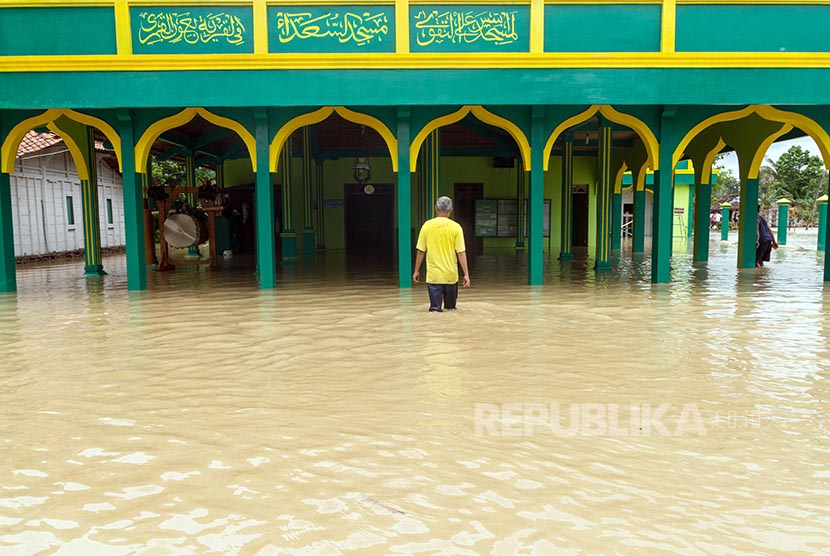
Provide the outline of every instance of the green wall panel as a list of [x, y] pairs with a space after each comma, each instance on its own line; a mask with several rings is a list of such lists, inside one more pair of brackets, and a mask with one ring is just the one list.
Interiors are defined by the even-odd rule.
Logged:
[[132, 45], [134, 54], [206, 54], [253, 53], [253, 22], [252, 9], [248, 7], [223, 6], [203, 7], [198, 6], [176, 7], [139, 6], [130, 8], [130, 18], [132, 30]]
[[677, 7], [677, 19], [676, 50], [696, 52], [826, 52], [830, 51], [830, 43], [827, 39], [827, 31], [830, 26], [830, 7], [823, 5], [682, 5]]
[[117, 50], [115, 34], [115, 20], [113, 7], [52, 7], [48, 8], [0, 8], [0, 56], [48, 55], [74, 55], [115, 54]]
[[552, 52], [656, 52], [660, 50], [661, 5], [557, 5], [545, 6], [545, 51]]
[[271, 6], [268, 11], [269, 29], [269, 51], [273, 53], [288, 52], [296, 53], [313, 52], [395, 52], [395, 30], [394, 5], [371, 6], [367, 5], [337, 6]]
[[494, 5], [419, 5], [410, 7], [410, 51], [415, 52], [529, 52], [530, 12], [529, 6], [492, 4]]

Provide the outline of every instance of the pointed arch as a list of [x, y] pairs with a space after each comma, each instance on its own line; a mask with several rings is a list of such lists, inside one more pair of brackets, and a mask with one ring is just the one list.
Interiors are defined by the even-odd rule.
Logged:
[[223, 117], [213, 113], [204, 108], [191, 108], [184, 108], [181, 112], [155, 122], [145, 131], [135, 146], [136, 166], [136, 171], [141, 174], [145, 173], [152, 145], [162, 133], [181, 126], [189, 122], [198, 115], [207, 121], [219, 127], [230, 129], [238, 134], [247, 147], [252, 165], [252, 169], [256, 170], [256, 142], [252, 134], [240, 123], [232, 119]]
[[86, 158], [83, 152], [70, 133], [66, 132], [60, 128], [56, 122], [54, 120], [47, 125], [48, 129], [60, 137], [63, 141], [69, 150], [74, 162], [79, 180], [90, 180], [90, 173]]
[[[121, 142], [120, 137], [110, 124], [99, 118], [70, 109], [49, 109], [42, 113], [22, 121], [12, 128], [0, 149], [0, 170], [5, 173], [13, 173], [16, 159], [17, 149], [28, 131], [35, 128], [49, 125], [63, 116], [78, 122], [100, 130], [112, 144], [116, 155], [120, 171], [122, 162], [121, 153]], [[74, 156], [75, 154], [63, 134], [58, 133], [67, 145]], [[76, 167], [80, 168], [80, 161], [75, 159]]]
[[410, 147], [410, 172], [416, 172], [418, 154], [423, 143], [434, 130], [456, 123], [471, 113], [478, 119], [483, 122], [506, 131], [518, 145], [525, 171], [531, 171], [531, 151], [528, 139], [518, 126], [509, 120], [493, 113], [480, 105], [468, 105], [451, 114], [439, 117], [427, 123], [415, 137]]
[[750, 105], [741, 109], [714, 115], [707, 118], [695, 125], [684, 137], [673, 154], [673, 161], [675, 165], [679, 162], [688, 146], [695, 137], [704, 130], [715, 124], [733, 121], [746, 117], [754, 113], [760, 117], [770, 121], [790, 124], [808, 134], [816, 143], [821, 153], [826, 168], [830, 171], [830, 135], [816, 122], [810, 118], [798, 113], [781, 110], [768, 105]]
[[753, 158], [747, 175], [748, 179], [757, 179], [759, 175], [761, 165], [768, 149], [778, 138], [788, 133], [793, 129], [793, 124], [785, 123], [778, 131], [772, 134], [764, 140], [758, 148]]
[[279, 156], [285, 143], [294, 132], [303, 127], [320, 123], [329, 117], [332, 113], [336, 113], [345, 120], [368, 127], [376, 131], [383, 139], [389, 150], [393, 172], [398, 172], [398, 142], [391, 130], [379, 119], [367, 114], [354, 111], [342, 106], [327, 106], [312, 112], [298, 116], [290, 120], [279, 129], [269, 147], [270, 172], [278, 172]]
[[659, 143], [655, 135], [647, 124], [635, 116], [617, 111], [610, 105], [593, 105], [588, 109], [565, 120], [556, 127], [547, 140], [543, 151], [544, 171], [548, 170], [551, 153], [554, 145], [560, 135], [570, 128], [589, 120], [598, 113], [610, 121], [628, 127], [636, 132], [644, 144], [647, 155], [648, 165], [654, 170], [659, 170]]
[[715, 158], [726, 145], [725, 141], [720, 137], [715, 147], [704, 157], [703, 166], [701, 170], [701, 183], [707, 184], [711, 182], [712, 167]]
[[622, 192], [622, 183], [624, 174], [629, 170], [627, 166], [624, 162], [618, 170], [615, 176], [614, 181], [614, 188], [613, 190], [614, 194], [618, 194]]

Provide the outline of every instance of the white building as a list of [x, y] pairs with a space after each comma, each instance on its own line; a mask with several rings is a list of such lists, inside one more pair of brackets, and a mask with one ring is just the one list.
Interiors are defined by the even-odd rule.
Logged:
[[[80, 181], [71, 154], [61, 139], [51, 132], [41, 133], [30, 131], [19, 145], [15, 170], [11, 177], [11, 191], [14, 231], [14, 249], [16, 258], [24, 258], [82, 251], [84, 247], [83, 216]], [[114, 153], [105, 149], [101, 143], [96, 142], [100, 232], [102, 249], [125, 247], [122, 183]]]

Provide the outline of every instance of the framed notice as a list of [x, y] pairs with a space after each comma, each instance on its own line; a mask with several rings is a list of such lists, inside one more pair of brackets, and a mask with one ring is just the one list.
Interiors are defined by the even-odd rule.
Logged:
[[[475, 234], [479, 237], [516, 237], [518, 233], [518, 207], [516, 199], [477, 199], [476, 203], [475, 220]], [[550, 237], [551, 207], [551, 199], [545, 199], [543, 213], [543, 237]], [[523, 228], [524, 236], [528, 236], [528, 206], [526, 200], [523, 215]]]

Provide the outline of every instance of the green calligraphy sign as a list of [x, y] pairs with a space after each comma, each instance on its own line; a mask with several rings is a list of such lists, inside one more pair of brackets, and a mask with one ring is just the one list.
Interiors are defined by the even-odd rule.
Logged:
[[356, 5], [352, 6], [269, 6], [269, 52], [274, 53], [300, 53], [307, 52], [316, 53], [395, 52], [395, 43], [394, 6], [388, 5], [373, 6], [367, 5]]
[[415, 52], [529, 52], [530, 18], [530, 6], [514, 5], [453, 5], [449, 6], [431, 5], [410, 6], [410, 51]]
[[147, 6], [130, 8], [133, 52], [137, 54], [208, 54], [253, 53], [253, 19], [251, 7], [216, 6], [212, 7], [190, 6], [174, 8], [166, 7]]

